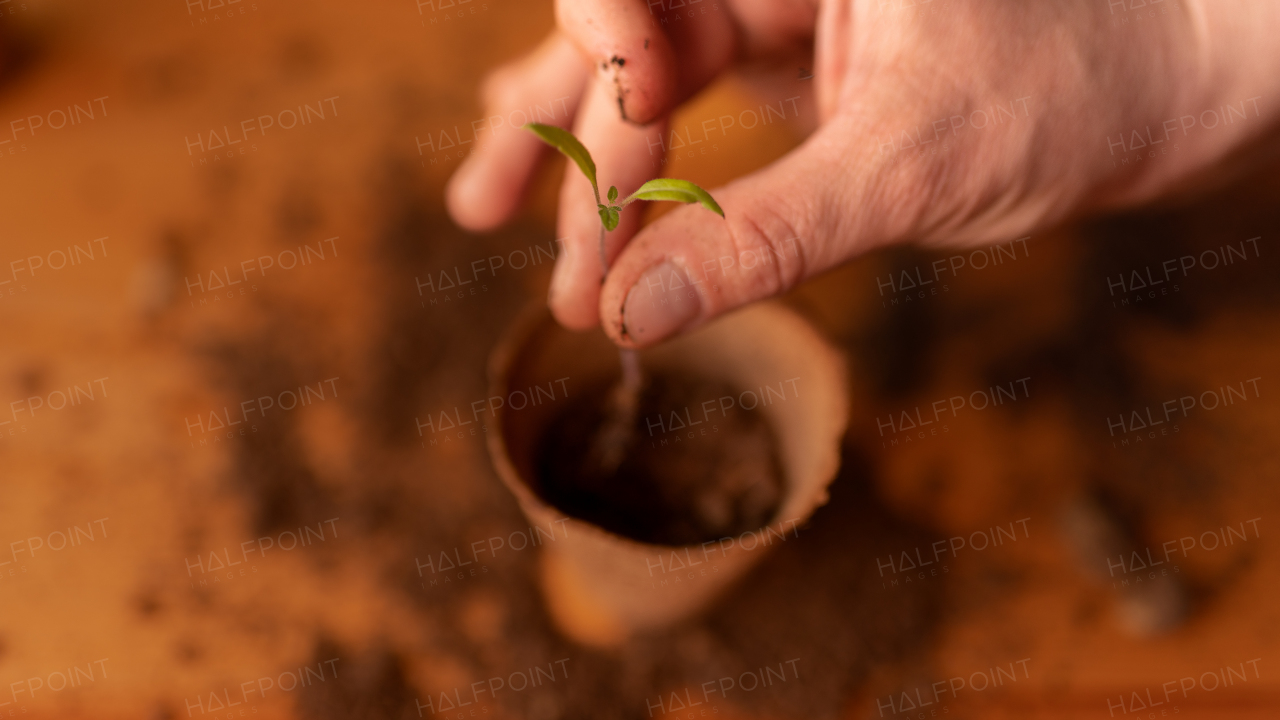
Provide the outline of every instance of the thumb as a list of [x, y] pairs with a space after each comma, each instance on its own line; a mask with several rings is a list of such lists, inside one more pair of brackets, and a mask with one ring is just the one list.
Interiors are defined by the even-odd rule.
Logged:
[[600, 314], [605, 330], [617, 344], [629, 347], [648, 345], [753, 301], [781, 294], [800, 282], [876, 246], [903, 239], [917, 223], [929, 193], [914, 181], [913, 163], [875, 161], [874, 153], [854, 148], [850, 139], [860, 134], [835, 117], [795, 150], [766, 168], [711, 192], [726, 214], [723, 218], [694, 204], [666, 214], [637, 234], [612, 266], [601, 292]]

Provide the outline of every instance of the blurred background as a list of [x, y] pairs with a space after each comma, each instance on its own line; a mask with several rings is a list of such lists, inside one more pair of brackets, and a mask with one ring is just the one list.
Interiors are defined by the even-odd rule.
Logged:
[[[537, 549], [504, 547], [466, 571], [440, 571], [473, 543], [524, 531], [528, 524], [492, 469], [481, 432], [423, 430], [425, 419], [487, 397], [486, 356], [522, 308], [544, 299], [555, 245], [554, 211], [563, 161], [547, 168], [526, 212], [504, 231], [475, 237], [456, 228], [443, 212], [442, 187], [487, 119], [476, 92], [485, 71], [530, 50], [553, 25], [550, 1], [408, 0], [373, 5], [279, 0], [139, 0], [125, 4], [0, 1], [0, 491], [0, 717], [593, 718], [1274, 717], [1280, 702], [1280, 557], [1275, 538], [1280, 427], [1272, 375], [1280, 364], [1277, 158], [1260, 157], [1252, 174], [1197, 196], [1007, 241], [1002, 254], [894, 249], [869, 255], [785, 297], [849, 357], [850, 426], [830, 502], [703, 615], [608, 651], [580, 647], [554, 630], [537, 587]], [[711, 188], [782, 156], [817, 122], [797, 91], [804, 68], [766, 89], [727, 78], [680, 110], [666, 173]], [[911, 422], [936, 401], [1022, 381], [1016, 401], [951, 417], [942, 433]], [[784, 106], [784, 120], [705, 131], [703, 121], [762, 108]], [[504, 264], [465, 288], [456, 270], [497, 256]], [[912, 283], [939, 261], [952, 268], [939, 292]], [[1176, 282], [1152, 284], [1167, 261], [1180, 269]], [[538, 667], [554, 678], [513, 690]]]

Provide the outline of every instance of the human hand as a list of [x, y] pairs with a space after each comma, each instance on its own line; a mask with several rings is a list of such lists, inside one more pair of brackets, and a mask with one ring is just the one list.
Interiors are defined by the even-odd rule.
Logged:
[[[605, 330], [620, 346], [645, 346], [752, 301], [772, 296], [875, 247], [902, 242], [973, 245], [1004, 240], [1081, 212], [1137, 203], [1177, 187], [1271, 127], [1280, 67], [1280, 8], [1271, 0], [1172, 0], [1131, 8], [1132, 0], [1061, 0], [1029, 3], [963, 0], [703, 0], [670, 9], [671, 0], [556, 0], [557, 31], [530, 57], [495, 72], [486, 83], [486, 102], [495, 115], [563, 95], [576, 110], [573, 131], [597, 160], [601, 186], [615, 185], [626, 195], [654, 176], [650, 137], [663, 132], [671, 110], [742, 59], [787, 58], [810, 43], [819, 128], [799, 147], [773, 164], [711, 192], [725, 212], [725, 220], [694, 207], [679, 208], [640, 230], [640, 213], [631, 213], [609, 237], [610, 270], [603, 283], [595, 248], [599, 222], [590, 185], [578, 172], [566, 173], [559, 206], [559, 233], [566, 245], [553, 277], [549, 301], [556, 318], [571, 328], [587, 328], [603, 320]], [[472, 231], [494, 228], [514, 214], [543, 149], [529, 132], [481, 137], [473, 154], [450, 181], [447, 198], [454, 219]], [[682, 12], [682, 23], [656, 23]], [[756, 258], [750, 269], [737, 259]]]

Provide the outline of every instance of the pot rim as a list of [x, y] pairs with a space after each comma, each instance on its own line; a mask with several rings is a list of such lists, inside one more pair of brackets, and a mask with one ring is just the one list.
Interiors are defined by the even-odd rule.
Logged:
[[[684, 549], [698, 548], [724, 538], [686, 545], [666, 545], [644, 542], [615, 533], [590, 522], [566, 513], [540, 497], [518, 471], [508, 451], [504, 429], [507, 409], [502, 405], [494, 414], [494, 432], [487, 433], [486, 444], [497, 473], [506, 487], [513, 493], [524, 510], [534, 509], [559, 515], [574, 524], [576, 530], [598, 538], [656, 554]], [[504, 395], [515, 361], [528, 346], [535, 333], [549, 321], [556, 322], [544, 302], [535, 301], [521, 310], [491, 352], [488, 365], [490, 395]], [[826, 395], [836, 418], [831, 427], [831, 436], [822, 445], [832, 447], [833, 452], [825, 453], [821, 467], [821, 475], [834, 479], [839, 471], [841, 441], [847, 432], [849, 416], [848, 379], [843, 367], [835, 367], [831, 379], [835, 384]], [[845, 364], [845, 356], [825, 340], [807, 317], [777, 301], [765, 301], [734, 312], [749, 311], [789, 315], [800, 322], [799, 327], [811, 334], [828, 352], [827, 360], [838, 366]], [[820, 491], [805, 499], [794, 514], [808, 521], [814, 511], [827, 502], [829, 495], [825, 484]], [[741, 533], [785, 532], [785, 525], [796, 520], [784, 518], [781, 504], [776, 517], [766, 524]], [[561, 328], [565, 332], [599, 332], [598, 328], [585, 331], [573, 331]]]

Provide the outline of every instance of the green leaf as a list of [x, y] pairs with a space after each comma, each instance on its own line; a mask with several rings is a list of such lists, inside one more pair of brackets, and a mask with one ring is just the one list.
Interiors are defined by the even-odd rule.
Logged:
[[685, 180], [666, 178], [658, 178], [647, 182], [628, 198], [624, 201], [623, 206], [635, 200], [666, 201], [673, 201], [687, 203], [698, 203], [724, 218], [723, 211], [710, 194], [695, 184]]
[[611, 186], [608, 191], [607, 196], [608, 201], [611, 203], [617, 199], [618, 193], [616, 186]]
[[554, 147], [567, 157], [574, 161], [591, 183], [598, 200], [599, 196], [596, 175], [596, 166], [588, 151], [577, 139], [572, 133], [558, 127], [539, 123], [527, 123], [522, 127], [533, 132], [546, 143]]
[[615, 229], [619, 222], [619, 213], [621, 208], [614, 206], [607, 206], [600, 204], [597, 211], [607, 232]]

